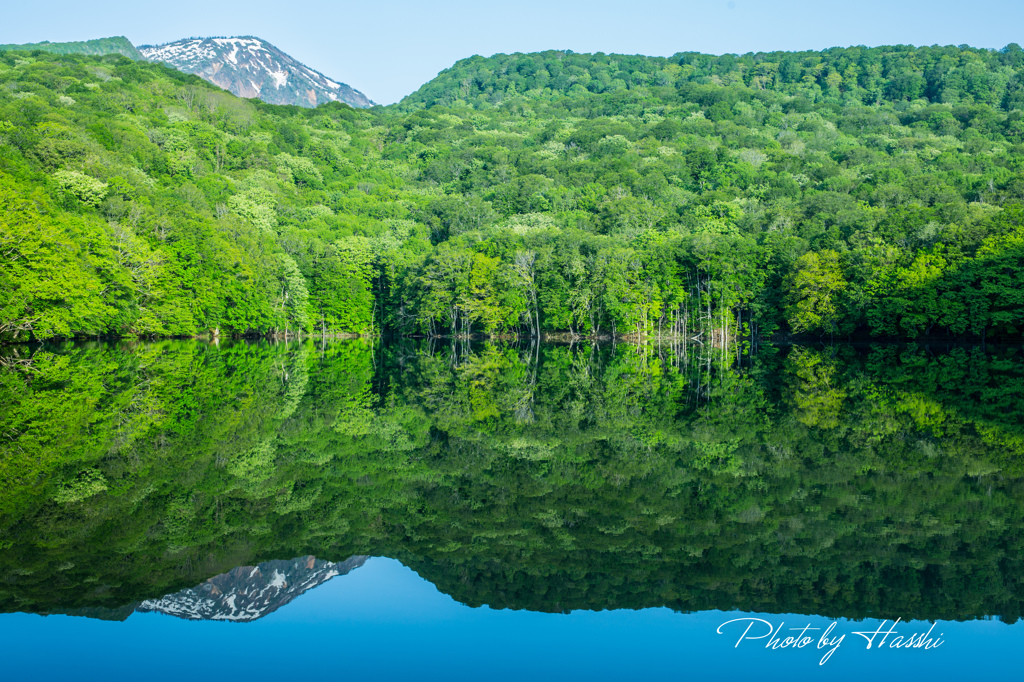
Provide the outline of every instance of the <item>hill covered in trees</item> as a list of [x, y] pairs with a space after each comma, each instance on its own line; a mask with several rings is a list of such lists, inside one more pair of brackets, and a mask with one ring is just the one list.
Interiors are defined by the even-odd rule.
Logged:
[[910, 337], [941, 334], [1020, 340], [1024, 322], [1024, 52], [1014, 44], [1002, 50], [894, 47], [715, 56], [684, 53], [668, 58], [553, 52], [464, 59], [398, 105], [360, 111], [335, 103], [308, 110], [241, 100], [163, 66], [107, 57], [8, 52], [0, 60], [0, 334], [5, 341], [93, 335], [168, 336], [309, 333], [653, 335], [693, 336], [705, 342], [772, 331]]
[[131, 59], [140, 60], [145, 58], [125, 36], [112, 37], [85, 41], [54, 43], [47, 41], [39, 43], [0, 45], [0, 51], [26, 51], [30, 52], [36, 50], [58, 54], [75, 54], [99, 56], [113, 54], [121, 54]]
[[727, 111], [740, 100], [750, 101], [754, 93], [742, 93], [746, 88], [761, 92], [760, 101], [778, 100], [777, 95], [798, 98], [790, 107], [809, 110], [816, 104], [877, 105], [919, 100], [933, 104], [985, 104], [1007, 110], [1018, 108], [1024, 103], [1020, 70], [1024, 65], [1024, 50], [1015, 43], [999, 51], [951, 46], [916, 47], [905, 46], [833, 48], [822, 51], [750, 53], [743, 55], [729, 54], [718, 56], [684, 51], [667, 58], [612, 54], [582, 54], [557, 50], [527, 54], [501, 54], [488, 58], [476, 56], [458, 62], [401, 102], [404, 107], [468, 105], [482, 108], [518, 97], [537, 98], [613, 93], [647, 88], [676, 87], [698, 96], [684, 99], [710, 106], [722, 102], [709, 118], [732, 118]]

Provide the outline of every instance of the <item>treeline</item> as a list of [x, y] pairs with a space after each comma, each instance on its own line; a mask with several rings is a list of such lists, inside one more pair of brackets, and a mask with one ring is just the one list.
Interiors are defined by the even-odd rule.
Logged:
[[0, 51], [12, 51], [29, 52], [37, 51], [61, 54], [75, 54], [99, 56], [113, 54], [120, 54], [135, 60], [143, 60], [143, 57], [129, 40], [123, 36], [112, 37], [83, 41], [55, 43], [45, 41], [40, 43], [18, 44], [0, 44]]
[[782, 52], [712, 55], [684, 51], [667, 58], [612, 54], [583, 54], [555, 50], [529, 54], [501, 54], [488, 58], [476, 56], [458, 62], [401, 102], [405, 108], [463, 103], [483, 108], [519, 97], [538, 98], [607, 94], [647, 88], [674, 88], [699, 97], [692, 100], [710, 105], [711, 119], [732, 118], [731, 106], [749, 90], [761, 100], [774, 100], [773, 93], [793, 96], [787, 107], [805, 113], [825, 99], [846, 105], [883, 104], [920, 100], [946, 104], [983, 104], [1011, 111], [1024, 105], [1024, 81], [1019, 70], [1024, 66], [1024, 50], [1015, 42], [998, 51], [960, 46], [900, 46], [833, 48], [822, 51]]
[[741, 336], [781, 332], [902, 338], [934, 335], [1021, 340], [1024, 266], [1024, 118], [1015, 94], [1024, 67], [1019, 47], [998, 51], [957, 48], [881, 48], [713, 57], [685, 53], [669, 59], [551, 52], [464, 60], [397, 106], [358, 111], [335, 103], [310, 110], [241, 100], [164, 66], [120, 58], [9, 52], [0, 58], [0, 338], [7, 341], [92, 336], [363, 334], [677, 337], [721, 345]]
[[166, 341], [153, 344], [76, 344], [36, 351], [16, 346], [0, 365], [0, 610], [40, 612], [122, 605], [189, 587], [238, 565], [309, 554], [332, 560], [365, 553], [400, 558], [464, 603], [550, 611], [667, 606], [678, 610], [735, 609], [852, 617], [959, 619], [998, 616], [1011, 621], [1021, 616], [1023, 563], [1024, 366], [1019, 352], [909, 348], [773, 350], [733, 366], [687, 352], [649, 346], [466, 346], [423, 342], [373, 347], [367, 342], [212, 344]]

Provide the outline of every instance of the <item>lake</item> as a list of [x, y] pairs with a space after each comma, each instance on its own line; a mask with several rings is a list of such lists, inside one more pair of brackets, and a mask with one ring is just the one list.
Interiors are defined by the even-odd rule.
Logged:
[[776, 679], [857, 679], [882, 672], [950, 680], [984, 671], [1016, 675], [1016, 652], [1024, 639], [1024, 356], [1020, 349], [931, 346], [767, 346], [745, 355], [695, 347], [617, 344], [490, 344], [443, 340], [378, 343], [356, 340], [294, 343], [119, 342], [7, 348], [0, 353], [0, 637], [6, 672], [35, 679], [146, 677], [152, 679], [267, 679], [295, 673], [372, 675], [385, 679], [613, 679], [636, 675]]

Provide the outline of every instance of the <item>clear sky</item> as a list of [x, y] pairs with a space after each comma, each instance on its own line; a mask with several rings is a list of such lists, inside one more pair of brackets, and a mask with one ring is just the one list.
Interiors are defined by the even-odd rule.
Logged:
[[190, 36], [257, 35], [315, 69], [355, 87], [379, 103], [391, 103], [407, 95], [459, 59], [477, 54], [565, 49], [665, 56], [690, 50], [712, 53], [828, 48], [834, 46], [900, 44], [928, 45], [937, 44], [1000, 48], [1011, 42], [1024, 43], [1024, 3], [1019, 0], [863, 0], [859, 2], [836, 2], [829, 0], [658, 0], [608, 1], [518, 0], [514, 2], [471, 2], [467, 0], [382, 0], [375, 2], [228, 0], [180, 0], [158, 3], [118, 0], [36, 0], [32, 2], [4, 2], [0, 30], [0, 43], [55, 42], [124, 35], [137, 45], [163, 43]]

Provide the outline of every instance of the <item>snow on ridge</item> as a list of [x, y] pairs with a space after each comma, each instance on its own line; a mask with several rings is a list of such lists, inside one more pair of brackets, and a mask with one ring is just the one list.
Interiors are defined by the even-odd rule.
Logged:
[[228, 45], [238, 47], [255, 47], [261, 50], [263, 44], [261, 40], [253, 38], [230, 37], [232, 38], [217, 38], [207, 39], [221, 46], [225, 46]]
[[212, 48], [202, 45], [202, 41], [190, 41], [182, 44], [171, 44], [163, 46], [150, 48], [140, 48], [140, 51], [147, 60], [168, 62], [183, 61], [193, 62], [205, 59], [211, 59], [215, 57], [215, 52]]

